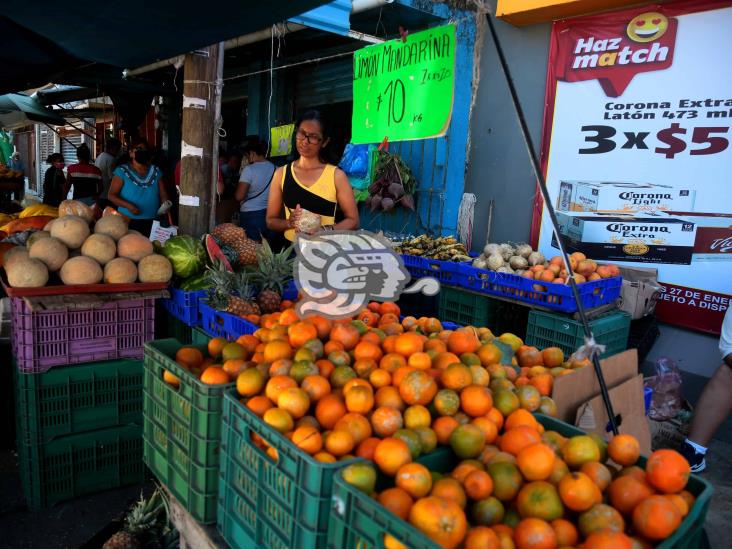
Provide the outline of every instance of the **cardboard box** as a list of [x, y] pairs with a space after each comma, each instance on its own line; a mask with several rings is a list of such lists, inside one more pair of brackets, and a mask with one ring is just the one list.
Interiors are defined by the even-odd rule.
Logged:
[[[650, 429], [645, 414], [643, 379], [638, 373], [638, 357], [635, 348], [601, 360], [601, 367], [609, 392], [615, 415], [620, 418], [619, 432], [631, 434], [639, 440], [642, 453], [646, 455], [650, 453], [651, 445]], [[600, 388], [593, 366], [587, 366], [576, 371], [571, 375], [557, 377], [555, 381], [552, 397], [557, 405], [557, 419], [571, 423], [587, 431], [597, 433], [607, 439], [612, 436], [608, 429], [608, 419], [600, 392]]]
[[668, 211], [665, 215], [682, 218], [695, 224], [697, 228], [692, 261], [732, 261], [732, 214], [719, 213], [675, 212]]
[[693, 211], [695, 200], [696, 191], [689, 189], [675, 189], [669, 186], [648, 184], [612, 182], [561, 181], [557, 202], [557, 210], [567, 212], [608, 213], [622, 213], [653, 212], [666, 210], [687, 211]]
[[620, 309], [630, 314], [633, 320], [639, 319], [645, 316], [652, 314], [655, 309], [656, 304], [661, 294], [662, 287], [658, 282], [658, 273], [657, 269], [651, 268], [629, 267], [619, 267], [623, 278], [621, 293], [621, 300]]
[[[567, 213], [557, 212], [557, 217], [560, 227], [560, 233], [566, 237], [568, 250], [581, 252], [594, 260], [603, 261], [616, 261], [675, 264], [691, 264], [696, 234], [696, 225], [688, 220], [660, 214], [644, 214], [643, 216], [619, 215], [610, 216], [601, 214], [583, 213]], [[557, 247], [553, 238], [552, 244]]]

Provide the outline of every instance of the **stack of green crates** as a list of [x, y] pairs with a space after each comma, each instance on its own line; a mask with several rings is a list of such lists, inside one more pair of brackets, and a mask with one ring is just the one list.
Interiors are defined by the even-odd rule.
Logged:
[[14, 366], [16, 434], [20, 474], [27, 503], [31, 509], [40, 509], [71, 498], [142, 481], [144, 477], [142, 427], [143, 366], [141, 360], [113, 360], [53, 367], [45, 373], [23, 374]]

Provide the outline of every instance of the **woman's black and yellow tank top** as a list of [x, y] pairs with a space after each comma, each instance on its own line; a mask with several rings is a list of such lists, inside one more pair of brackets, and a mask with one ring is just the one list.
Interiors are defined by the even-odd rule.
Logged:
[[[283, 201], [286, 219], [290, 217], [291, 211], [295, 209], [298, 204], [304, 209], [321, 216], [323, 226], [331, 225], [337, 222], [342, 215], [338, 207], [335, 179], [336, 166], [327, 164], [317, 181], [308, 187], [304, 186], [296, 177], [291, 163], [285, 166], [281, 183]], [[295, 237], [295, 231], [291, 229], [285, 232], [285, 237], [292, 242]]]

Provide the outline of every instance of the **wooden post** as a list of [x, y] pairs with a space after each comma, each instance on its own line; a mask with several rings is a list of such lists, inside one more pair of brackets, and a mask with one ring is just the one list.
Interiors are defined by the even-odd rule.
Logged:
[[217, 178], [218, 151], [214, 146], [214, 135], [217, 130], [216, 122], [220, 117], [220, 102], [221, 80], [223, 73], [223, 42], [185, 55], [184, 76], [182, 128], [179, 226], [181, 234], [189, 234], [196, 237], [209, 232], [214, 215]]

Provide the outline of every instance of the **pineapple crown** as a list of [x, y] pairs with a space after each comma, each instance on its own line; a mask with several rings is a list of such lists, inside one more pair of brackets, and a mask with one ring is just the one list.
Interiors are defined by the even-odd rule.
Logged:
[[294, 247], [291, 245], [277, 253], [273, 252], [271, 247], [266, 239], [262, 239], [262, 244], [257, 251], [257, 265], [248, 267], [247, 270], [251, 277], [251, 281], [258, 285], [261, 291], [268, 290], [273, 290], [281, 294], [286, 283], [293, 277], [293, 260], [292, 256]]

